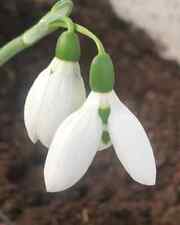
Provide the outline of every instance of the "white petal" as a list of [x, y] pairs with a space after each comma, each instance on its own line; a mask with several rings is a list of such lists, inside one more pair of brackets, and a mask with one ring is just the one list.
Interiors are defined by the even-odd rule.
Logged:
[[80, 70], [79, 63], [68, 62], [57, 59], [55, 59], [51, 66], [52, 74], [50, 75], [50, 79], [44, 95], [42, 105], [41, 103], [41, 108], [39, 112], [39, 117], [37, 125], [37, 132], [39, 140], [47, 147], [49, 146], [56, 131], [61, 122], [73, 112], [79, 108], [84, 102], [86, 97], [84, 83], [81, 76]]
[[72, 186], [81, 179], [88, 169], [97, 151], [99, 144], [102, 132], [102, 126], [101, 121], [98, 115], [98, 102], [99, 100], [93, 92], [91, 94], [82, 108], [78, 111], [70, 115], [61, 125], [58, 129], [56, 133], [47, 156], [44, 172], [47, 191], [52, 192], [62, 191]]
[[148, 138], [145, 131], [142, 126], [138, 120], [127, 108], [124, 104], [120, 102], [120, 101], [113, 91], [110, 98], [111, 106], [111, 113], [109, 119], [108, 125], [111, 138], [114, 147], [119, 159], [127, 171], [134, 180], [140, 183], [147, 185], [154, 185], [156, 180], [156, 168], [155, 161], [152, 148]]
[[104, 144], [101, 140], [98, 150], [99, 151], [101, 151], [106, 150], [112, 146], [112, 144], [110, 141], [108, 144]]
[[26, 98], [24, 110], [24, 116], [25, 126], [27, 130], [29, 136], [33, 143], [37, 142], [38, 139], [36, 131], [36, 123], [39, 115], [38, 114], [39, 110], [41, 106], [42, 99], [44, 94], [44, 92], [47, 86], [49, 77], [49, 68], [48, 68], [43, 71], [40, 74], [36, 79], [30, 89]]

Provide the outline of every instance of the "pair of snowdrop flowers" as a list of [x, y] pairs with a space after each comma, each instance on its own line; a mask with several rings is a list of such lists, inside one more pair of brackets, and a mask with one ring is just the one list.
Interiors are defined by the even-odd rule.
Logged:
[[40, 141], [49, 149], [45, 163], [44, 174], [47, 191], [52, 192], [62, 191], [72, 186], [79, 181], [86, 172], [98, 151], [105, 149], [112, 145], [113, 146], [120, 161], [131, 177], [136, 181], [145, 185], [154, 185], [156, 178], [156, 166], [151, 145], [144, 129], [138, 120], [119, 99], [113, 89], [114, 85], [114, 67], [111, 58], [105, 51], [97, 55], [92, 62], [90, 70], [90, 83], [91, 91], [87, 99], [84, 83], [81, 75], [79, 63], [80, 53], [80, 46], [78, 37], [76, 33], [71, 31], [66, 31], [60, 37], [57, 43], [56, 55], [49, 66], [38, 76], [31, 88], [26, 99], [24, 112], [25, 124], [29, 136], [33, 143]]

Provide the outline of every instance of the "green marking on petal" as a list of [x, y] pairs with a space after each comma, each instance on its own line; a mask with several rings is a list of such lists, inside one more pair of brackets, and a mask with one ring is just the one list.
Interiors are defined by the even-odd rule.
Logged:
[[107, 108], [99, 108], [99, 116], [100, 116], [103, 123], [104, 124], [106, 125], [108, 122], [108, 120], [111, 110], [108, 106]]
[[102, 136], [103, 137], [101, 137], [104, 144], [108, 144], [110, 141], [110, 136], [108, 131], [103, 131]]

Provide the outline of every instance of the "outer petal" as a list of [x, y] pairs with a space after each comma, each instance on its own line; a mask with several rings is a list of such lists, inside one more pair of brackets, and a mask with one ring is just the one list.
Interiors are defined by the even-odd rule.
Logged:
[[153, 154], [152, 148], [148, 138], [142, 126], [138, 120], [127, 108], [124, 104], [120, 102], [120, 101], [114, 92], [112, 92], [109, 100], [111, 103], [111, 112], [108, 125], [111, 138], [113, 144], [119, 159], [127, 171], [131, 176], [135, 180], [140, 183], [147, 185], [154, 185], [156, 178], [156, 169], [155, 160]]
[[50, 71], [49, 68], [48, 68], [43, 71], [40, 74], [36, 79], [33, 84], [26, 98], [24, 112], [24, 116], [25, 126], [27, 130], [29, 136], [33, 143], [35, 143], [37, 140], [38, 139], [36, 129], [36, 125], [39, 109], [40, 109], [43, 96], [48, 83], [49, 75]]
[[91, 94], [82, 108], [78, 111], [70, 115], [61, 125], [58, 129], [49, 150], [46, 161], [44, 170], [45, 180], [47, 191], [51, 192], [62, 191], [72, 186], [79, 181], [81, 177], [85, 174], [91, 163], [95, 155], [99, 145], [102, 131], [102, 125], [100, 119], [98, 115], [98, 104], [99, 100], [95, 93], [91, 93]]
[[108, 144], [104, 144], [101, 140], [100, 145], [98, 151], [102, 151], [107, 149], [112, 146], [112, 143], [110, 141]]
[[47, 147], [49, 146], [56, 131], [61, 122], [68, 116], [73, 112], [79, 108], [84, 102], [86, 97], [84, 83], [81, 76], [80, 71], [79, 63], [67, 62], [58, 59], [54, 59], [51, 67], [52, 73], [47, 87], [43, 99], [39, 113], [39, 117], [37, 125], [37, 132], [39, 140]]

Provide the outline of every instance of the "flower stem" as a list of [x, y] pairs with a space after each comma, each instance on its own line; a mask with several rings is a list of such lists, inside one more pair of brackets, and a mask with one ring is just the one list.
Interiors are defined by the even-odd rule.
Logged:
[[75, 30], [80, 33], [92, 39], [95, 43], [97, 47], [99, 55], [105, 53], [105, 50], [102, 43], [98, 37], [89, 30], [83, 26], [78, 24], [73, 23], [71, 19], [70, 18], [65, 16], [60, 19], [56, 21], [51, 23], [47, 27], [47, 23], [41, 22], [37, 24], [20, 36], [16, 38], [8, 43], [3, 47], [0, 50], [0, 67], [12, 58], [17, 54], [23, 50], [33, 45], [41, 39], [47, 35], [57, 30], [59, 27], [68, 28], [69, 31], [73, 31]]
[[21, 36], [11, 41], [3, 47], [0, 50], [0, 66], [2, 65], [9, 60], [14, 56], [23, 50], [27, 47], [24, 43], [22, 38]]
[[95, 43], [97, 47], [99, 54], [101, 54], [105, 53], [105, 50], [103, 45], [99, 38], [93, 33], [89, 30], [83, 26], [78, 24], [75, 24], [76, 30], [77, 31], [82, 34], [87, 36], [92, 39]]
[[[88, 37], [94, 41], [97, 47], [99, 55], [100, 54], [102, 54], [106, 52], [102, 43], [98, 37], [93, 33], [89, 30], [83, 26], [75, 23], [74, 26], [75, 24], [75, 30], [80, 33]], [[65, 21], [59, 20], [57, 21], [56, 21], [50, 24], [50, 26], [55, 28], [60, 27], [67, 28], [67, 23], [63, 22]]]
[[[70, 0], [60, 0], [56, 2], [56, 3], [46, 15], [36, 24], [31, 28], [25, 32], [21, 35], [5, 45], [4, 47], [0, 48], [0, 67], [17, 54], [23, 50], [35, 44], [36, 43], [41, 39], [51, 33], [55, 31], [56, 29], [49, 26], [49, 24], [53, 22], [53, 21], [57, 21], [58, 19], [62, 19], [70, 15], [73, 8], [73, 2]], [[68, 29], [73, 30], [72, 23], [74, 27], [74, 25], [71, 21], [66, 18], [66, 22], [68, 27]]]
[[[41, 39], [51, 33], [57, 30], [58, 28], [53, 27], [49, 27], [42, 19], [41, 21], [28, 30], [26, 31], [20, 36], [14, 39], [8, 43], [0, 49], [0, 67], [12, 58], [17, 54], [23, 50], [31, 46], [32, 46]], [[69, 31], [74, 31], [75, 28], [73, 23], [70, 18], [67, 17], [63, 17], [62, 20], [65, 25], [65, 27], [67, 27]]]
[[75, 30], [75, 25], [72, 20], [68, 17], [64, 17], [63, 19], [62, 17], [62, 21], [64, 21], [64, 22], [67, 26], [69, 32], [74, 32]]

